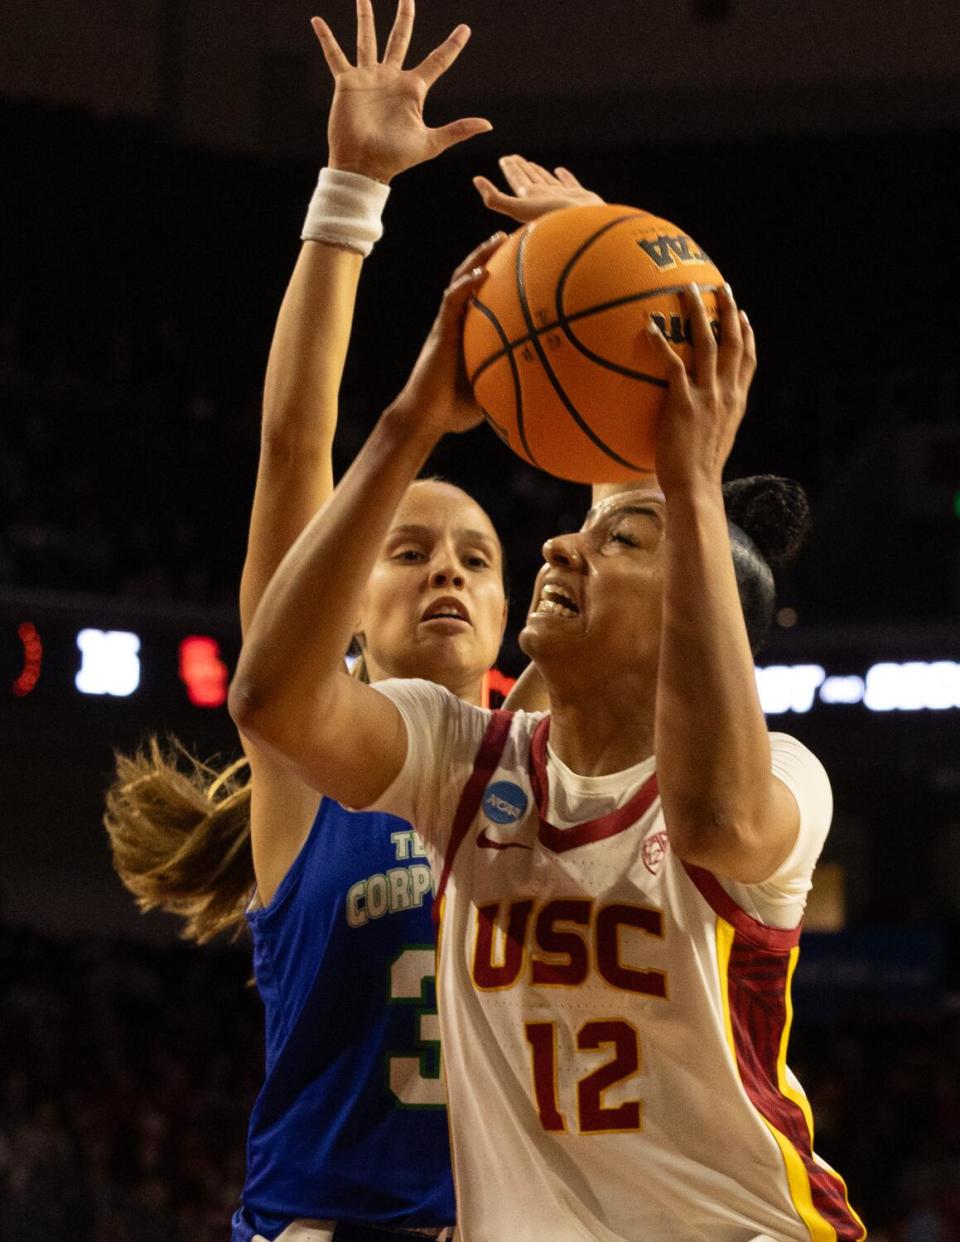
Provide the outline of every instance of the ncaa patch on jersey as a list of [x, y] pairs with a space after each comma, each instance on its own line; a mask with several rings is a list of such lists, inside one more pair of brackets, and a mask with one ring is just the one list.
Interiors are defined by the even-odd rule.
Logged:
[[519, 821], [525, 813], [528, 805], [528, 797], [521, 787], [512, 782], [500, 781], [489, 786], [484, 795], [482, 803], [483, 812], [492, 821], [499, 824], [507, 824]]

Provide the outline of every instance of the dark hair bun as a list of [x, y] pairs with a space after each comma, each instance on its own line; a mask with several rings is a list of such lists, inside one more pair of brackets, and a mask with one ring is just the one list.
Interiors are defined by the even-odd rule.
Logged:
[[769, 565], [774, 568], [787, 563], [794, 558], [802, 545], [811, 525], [810, 508], [804, 489], [793, 480], [771, 475], [760, 475], [732, 480], [722, 486], [727, 517], [747, 534]]

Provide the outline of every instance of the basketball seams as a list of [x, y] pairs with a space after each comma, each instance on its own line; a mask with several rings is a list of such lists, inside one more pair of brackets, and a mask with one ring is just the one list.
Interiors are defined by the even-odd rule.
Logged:
[[[528, 443], [524, 422], [522, 386], [515, 358], [506, 333], [492, 309], [475, 297], [473, 301], [475, 306], [489, 321], [500, 339], [507, 347], [496, 356], [507, 358], [514, 387], [515, 401], [515, 413], [518, 436], [529, 461], [535, 466], [539, 464]], [[486, 410], [482, 410], [485, 416], [503, 438], [498, 426]], [[471, 388], [477, 377], [486, 367], [481, 367], [470, 380]]]
[[[633, 369], [594, 352], [576, 336], [568, 326], [574, 319], [584, 320], [590, 316], [583, 314], [559, 320], [557, 325], [561, 328], [571, 345], [581, 354], [597, 365], [620, 375], [643, 382], [655, 387], [663, 389], [669, 388], [669, 382], [664, 378], [657, 377]], [[673, 286], [657, 290], [658, 294], [680, 293], [689, 286]], [[699, 285], [703, 294], [715, 292], [718, 286], [714, 285]], [[603, 310], [615, 309], [609, 306]]]
[[575, 266], [586, 252], [604, 235], [623, 223], [631, 222], [637, 218], [635, 212], [611, 221], [585, 240], [572, 255], [562, 270], [556, 286], [555, 299], [557, 322], [567, 339], [579, 352], [592, 361], [617, 373], [662, 388], [669, 387], [666, 380], [610, 361], [594, 353], [577, 338], [570, 327], [563, 306], [563, 295], [567, 281]]
[[581, 416], [560, 382], [547, 358], [534, 325], [528, 301], [523, 270], [526, 246], [531, 226], [527, 226], [522, 235], [517, 249], [515, 269], [518, 296], [524, 319], [531, 334], [530, 342], [536, 351], [544, 372], [562, 403], [579, 428], [600, 451], [620, 465], [636, 473], [642, 473], [644, 468], [629, 461], [605, 443]]
[[565, 333], [573, 346], [582, 355], [599, 366], [623, 376], [649, 385], [664, 390], [670, 386], [668, 381], [611, 361], [593, 352], [564, 328]]
[[[626, 295], [572, 313], [554, 321], [549, 322], [511, 341], [503, 333], [504, 347], [489, 356], [470, 377], [471, 384], [491, 366], [511, 351], [532, 342], [534, 336], [543, 336], [559, 328], [596, 316], [632, 303], [656, 298], [666, 295], [682, 293], [688, 286], [684, 285], [670, 285]], [[645, 378], [643, 373], [637, 372], [631, 376], [640, 379]], [[715, 286], [703, 285], [704, 292], [710, 292]], [[601, 358], [600, 362], [612, 367], [617, 366]], [[580, 349], [580, 343], [574, 338], [571, 343]], [[650, 377], [659, 385], [656, 377]]]
[[[635, 212], [609, 221], [601, 228], [585, 239], [571, 256], [562, 270], [556, 286], [555, 301], [557, 324], [573, 347], [589, 360], [618, 374], [641, 381], [662, 389], [669, 388], [668, 381], [662, 377], [656, 377], [615, 362], [595, 353], [579, 340], [569, 326], [575, 317], [566, 315], [563, 305], [564, 292], [568, 280], [576, 265], [590, 248], [609, 232], [623, 224], [632, 222], [645, 213]], [[665, 286], [646, 296], [680, 293], [687, 286]], [[711, 286], [703, 286], [705, 292], [710, 290]], [[625, 304], [628, 299], [624, 298], [620, 304]], [[579, 314], [576, 318], [586, 317]]]
[[[466, 318], [464, 348], [476, 399], [499, 436], [523, 458], [561, 477], [580, 481], [630, 478], [650, 468], [635, 462], [653, 462], [656, 424], [669, 385], [643, 328], [648, 319], [656, 323], [685, 360], [689, 355], [690, 325], [681, 295], [695, 279], [701, 288], [714, 290], [723, 279], [712, 262], [676, 224], [627, 207], [603, 206], [558, 212], [520, 228], [490, 264], [491, 284], [474, 303], [482, 314]], [[537, 461], [530, 450], [537, 443]]]

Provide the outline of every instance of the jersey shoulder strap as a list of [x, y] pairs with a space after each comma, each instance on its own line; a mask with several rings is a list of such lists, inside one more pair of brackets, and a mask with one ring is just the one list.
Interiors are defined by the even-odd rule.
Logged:
[[435, 925], [439, 920], [442, 900], [456, 853], [462, 843], [479, 808], [486, 786], [498, 766], [510, 729], [514, 712], [500, 709], [493, 712], [477, 752], [472, 773], [465, 785], [456, 811], [449, 844], [444, 859], [441, 875], [433, 905], [433, 917]]

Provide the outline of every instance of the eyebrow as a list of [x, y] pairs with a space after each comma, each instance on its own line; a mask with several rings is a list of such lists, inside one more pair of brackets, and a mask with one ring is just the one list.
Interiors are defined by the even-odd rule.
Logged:
[[[618, 507], [608, 511], [611, 520], [626, 515], [650, 516], [660, 520], [659, 508], [652, 505], [639, 505], [635, 504]], [[589, 524], [597, 517], [598, 506], [593, 506], [588, 512], [584, 521], [584, 527]]]
[[460, 529], [455, 533], [464, 537], [467, 542], [472, 543], [481, 543], [492, 547], [496, 546], [496, 542], [492, 536], [486, 533], [472, 529]]
[[[388, 532], [387, 538], [402, 537], [411, 537], [427, 540], [434, 537], [436, 533], [435, 529], [428, 526], [416, 524], [401, 524], [391, 528]], [[497, 542], [491, 534], [468, 528], [457, 528], [454, 534], [466, 542], [474, 544], [479, 543], [492, 548], [497, 546]]]

